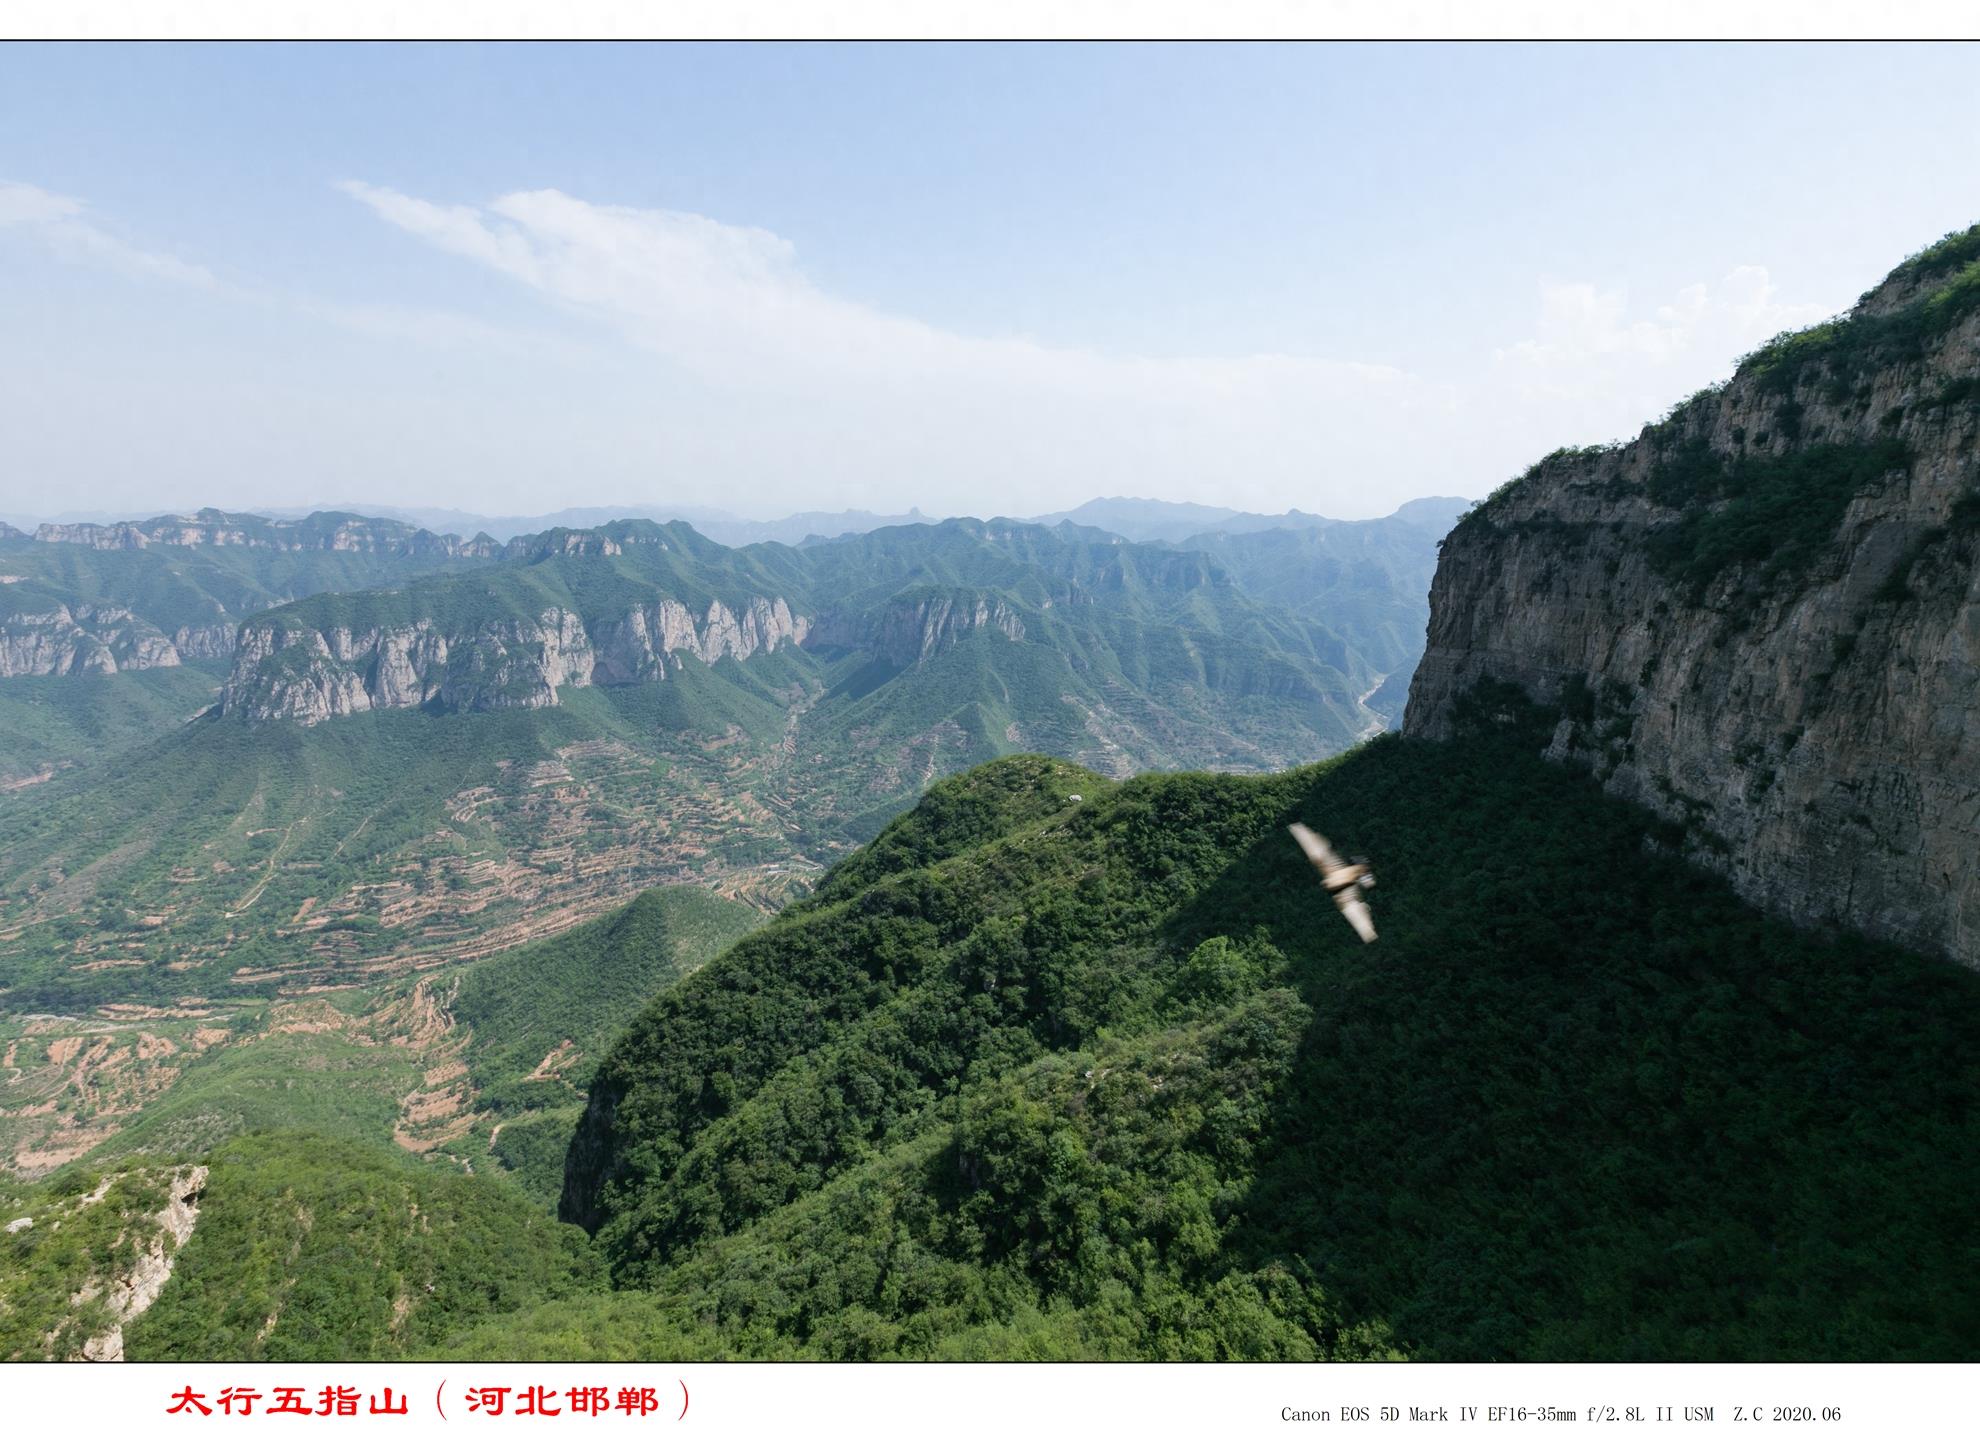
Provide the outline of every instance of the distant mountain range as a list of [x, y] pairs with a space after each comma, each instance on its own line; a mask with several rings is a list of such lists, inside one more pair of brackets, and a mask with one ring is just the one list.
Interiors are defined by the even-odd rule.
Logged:
[[1383, 525], [1386, 521], [1446, 530], [1471, 503], [1456, 497], [1429, 497], [1407, 502], [1388, 518], [1364, 521], [1342, 521], [1294, 509], [1280, 514], [1257, 513], [1200, 504], [1125, 497], [1093, 499], [1071, 510], [1028, 518], [1043, 525], [1065, 521], [1102, 529], [1135, 541], [1182, 543], [1210, 534], [1232, 535], [1271, 530], [1310, 530]]
[[465, 540], [399, 520], [330, 512], [285, 519], [208, 511], [141, 522], [64, 523], [0, 541], [0, 987], [59, 1006], [68, 996], [164, 997], [190, 986], [328, 986], [354, 956], [390, 973], [559, 931], [654, 883], [695, 883], [767, 906], [791, 894], [946, 774], [1011, 752], [1045, 751], [1110, 775], [1183, 768], [1259, 771], [1331, 755], [1389, 726], [1420, 641], [1444, 503], [1383, 519], [1142, 543], [1075, 523], [957, 520], [882, 527], [811, 544], [724, 546], [684, 522], [625, 521]]
[[[802, 512], [771, 520], [752, 520], [712, 506], [641, 504], [575, 507], [527, 516], [497, 516], [444, 508], [349, 502], [308, 508], [271, 508], [247, 520], [300, 521], [320, 516], [382, 518], [464, 541], [484, 536], [498, 542], [555, 529], [586, 529], [619, 520], [686, 521], [704, 536], [732, 547], [772, 540], [790, 545], [941, 519], [914, 509], [890, 515], [861, 510]], [[1022, 518], [1045, 526], [1063, 521], [1105, 530], [1131, 541], [1181, 542], [1202, 534], [1379, 524], [1340, 521], [1294, 509], [1275, 515], [1188, 502], [1117, 497], [1097, 498], [1071, 510]], [[0, 540], [14, 533], [42, 533], [42, 539], [66, 539], [96, 531], [118, 531], [130, 525], [156, 531], [165, 523], [229, 514], [204, 510], [193, 517], [124, 518], [106, 513], [76, 513], [42, 519], [20, 514], [0, 519]], [[1460, 498], [1430, 497], [1405, 503], [1390, 519], [1447, 527], [1471, 503]]]
[[[48, 678], [26, 714], [22, 691], [0, 689], [0, 721], [20, 720], [0, 747], [0, 785], [103, 757], [127, 736], [148, 732], [192, 695], [193, 680], [156, 679], [99, 694], [51, 686], [54, 678], [115, 676], [192, 664], [229, 662], [249, 615], [303, 598], [397, 587], [422, 577], [541, 560], [554, 549], [573, 556], [639, 532], [640, 522], [556, 526], [497, 539], [500, 522], [458, 513], [420, 513], [436, 524], [472, 522], [481, 527], [470, 537], [397, 518], [328, 511], [270, 517], [210, 510], [138, 521], [41, 523], [31, 535], [12, 529], [0, 534], [0, 678]], [[1250, 598], [1334, 631], [1358, 657], [1341, 674], [1373, 675], [1362, 701], [1383, 721], [1394, 721], [1420, 639], [1437, 539], [1464, 506], [1459, 500], [1414, 501], [1381, 521], [1337, 522], [1308, 516], [1264, 517], [1201, 506], [1143, 501], [1094, 501], [1079, 512], [1112, 520], [1120, 530], [1085, 529], [1092, 540], [1157, 538], [1168, 549], [1202, 552]], [[889, 558], [895, 575], [909, 574], [916, 537], [938, 534], [925, 521], [883, 526], [900, 518], [842, 511], [757, 523], [700, 512], [693, 544], [712, 539], [704, 528], [778, 532], [828, 550], [849, 538], [902, 530], [903, 538], [860, 554]], [[592, 522], [603, 508], [537, 518]], [[789, 567], [765, 553], [749, 564]], [[835, 566], [822, 560], [809, 568], [823, 575]], [[695, 622], [704, 634], [711, 619], [703, 610]], [[1192, 529], [1217, 520], [1229, 529]], [[702, 633], [689, 651], [712, 644]]]
[[[438, 507], [408, 507], [371, 503], [342, 503], [306, 508], [264, 508], [251, 519], [281, 523], [310, 520], [319, 516], [376, 518], [449, 538], [485, 538], [499, 543], [547, 530], [588, 528], [618, 520], [685, 521], [710, 538], [732, 546], [772, 540], [793, 546], [815, 538], [828, 539], [896, 524], [911, 524], [932, 519], [916, 509], [892, 516], [860, 510], [805, 512], [769, 520], [753, 520], [711, 507], [638, 504], [574, 507], [527, 516], [496, 516]], [[14, 534], [37, 534], [43, 539], [66, 539], [98, 532], [116, 532], [132, 525], [154, 530], [165, 522], [231, 514], [204, 509], [191, 517], [160, 516], [143, 521], [107, 513], [77, 513], [45, 518], [16, 514], [0, 520], [0, 540]]]
[[[403, 521], [333, 512], [286, 520], [209, 511], [136, 523], [69, 523], [0, 542], [0, 830], [0, 985], [56, 1003], [70, 994], [163, 995], [192, 984], [328, 985], [353, 954], [390, 972], [558, 931], [653, 883], [690, 882], [768, 904], [784, 897], [950, 772], [1015, 751], [1046, 751], [1110, 775], [1181, 768], [1261, 771], [1333, 754], [1386, 727], [1419, 642], [1438, 533], [1421, 509], [1380, 521], [1142, 543], [1078, 524], [961, 520], [882, 527], [811, 544], [723, 546], [684, 522], [628, 521], [466, 541]], [[78, 936], [78, 910], [100, 906], [104, 929]], [[189, 887], [217, 866], [242, 882]], [[123, 933], [130, 916], [150, 917], [137, 947]]]
[[587, 506], [528, 516], [490, 516], [439, 508], [403, 508], [360, 505], [345, 508], [402, 520], [436, 531], [467, 535], [484, 534], [503, 541], [548, 530], [589, 528], [618, 520], [685, 521], [706, 537], [734, 547], [768, 540], [794, 546], [814, 538], [829, 539], [898, 524], [914, 524], [932, 519], [915, 508], [901, 514], [882, 514], [859, 510], [802, 512], [771, 520], [748, 519], [718, 508], [691, 505], [671, 506], [647, 503], [618, 506]]

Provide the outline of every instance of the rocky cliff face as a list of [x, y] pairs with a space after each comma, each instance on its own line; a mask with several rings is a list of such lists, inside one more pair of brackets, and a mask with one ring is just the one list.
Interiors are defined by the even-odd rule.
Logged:
[[869, 651], [894, 668], [903, 668], [936, 655], [977, 630], [991, 630], [1017, 642], [1025, 638], [1022, 615], [1003, 598], [992, 595], [960, 592], [904, 596], [893, 600], [874, 614], [835, 613], [822, 618], [813, 638], [815, 644]]
[[[263, 604], [305, 596], [358, 575], [392, 578], [455, 561], [502, 558], [506, 550], [484, 536], [468, 542], [387, 520], [324, 512], [291, 521], [202, 509], [198, 514], [111, 524], [41, 525], [33, 538], [0, 534], [29, 575], [0, 574], [0, 584], [27, 583], [13, 598], [0, 590], [0, 676], [105, 674], [231, 656], [240, 615]], [[152, 552], [139, 560], [107, 555], [76, 567], [56, 549], [76, 547], [98, 552]], [[232, 569], [213, 558], [230, 550], [286, 553]], [[339, 552], [368, 559], [318, 564], [314, 557]]]
[[177, 655], [184, 660], [223, 659], [233, 654], [237, 632], [236, 624], [230, 621], [201, 625], [190, 625], [177, 628], [172, 634], [172, 646]]
[[624, 544], [606, 529], [575, 529], [561, 528], [541, 533], [515, 537], [502, 547], [500, 554], [507, 560], [535, 563], [558, 556], [581, 557], [608, 557], [624, 554]]
[[434, 705], [447, 710], [479, 711], [556, 705], [561, 687], [659, 680], [690, 658], [708, 665], [726, 656], [740, 659], [804, 641], [810, 625], [783, 600], [754, 597], [733, 610], [718, 599], [697, 616], [671, 598], [589, 619], [568, 608], [550, 607], [534, 617], [490, 619], [463, 630], [432, 620], [373, 626], [313, 626], [276, 612], [252, 619], [241, 628], [232, 675], [222, 694], [222, 711], [259, 719], [291, 719], [308, 723], [369, 710]]
[[1432, 591], [1427, 650], [1411, 689], [1404, 731], [1429, 738], [1450, 735], [1479, 682], [1507, 682], [1561, 713], [1549, 754], [1592, 766], [1607, 788], [1685, 824], [1685, 848], [1757, 902], [1808, 923], [1834, 923], [1980, 965], [1980, 338], [1980, 227], [1910, 260], [1843, 319], [1776, 342], [1746, 360], [1729, 384], [1694, 398], [1627, 446], [1552, 455], [1463, 520], [1445, 543]]
[[[106, 675], [121, 671], [182, 664], [183, 653], [170, 638], [126, 609], [111, 606], [57, 605], [42, 609], [14, 611], [0, 616], [0, 677]], [[189, 629], [182, 633], [193, 645], [200, 642]]]

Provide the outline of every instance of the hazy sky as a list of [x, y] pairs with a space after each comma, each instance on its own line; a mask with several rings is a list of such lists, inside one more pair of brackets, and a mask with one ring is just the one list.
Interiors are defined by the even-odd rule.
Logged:
[[1629, 435], [1764, 338], [1844, 308], [1906, 253], [1980, 218], [1980, 130], [1972, 50], [1953, 46], [898, 47], [0, 47], [0, 512], [35, 514], [365, 501], [530, 514], [578, 504], [681, 502], [768, 516], [805, 508], [1030, 514], [1113, 493], [1366, 517], [1419, 494], [1479, 495], [1552, 447]]

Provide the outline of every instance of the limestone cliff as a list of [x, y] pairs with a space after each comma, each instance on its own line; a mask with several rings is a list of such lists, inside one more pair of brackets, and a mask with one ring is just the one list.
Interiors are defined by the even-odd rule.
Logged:
[[1549, 754], [1592, 766], [1607, 788], [1684, 824], [1685, 848], [1756, 901], [1809, 924], [1831, 922], [1980, 965], [1980, 350], [1980, 226], [1910, 259], [1843, 318], [1778, 340], [1744, 360], [1729, 383], [1693, 398], [1626, 445], [1555, 453], [1468, 515], [1446, 540], [1432, 589], [1427, 651], [1412, 684], [1404, 731], [1417, 736], [1449, 736], [1479, 682], [1508, 682], [1561, 713]]
[[221, 710], [255, 719], [285, 718], [309, 723], [362, 711], [431, 705], [452, 712], [556, 705], [561, 688], [658, 680], [691, 659], [708, 664], [802, 642], [810, 624], [781, 599], [751, 597], [734, 608], [717, 599], [695, 614], [679, 601], [665, 599], [586, 617], [574, 609], [554, 605], [534, 615], [495, 615], [462, 625], [431, 617], [385, 623], [320, 625], [284, 609], [251, 619], [241, 627], [230, 680], [222, 693]]
[[171, 638], [123, 607], [56, 604], [36, 609], [6, 609], [4, 592], [0, 592], [0, 679], [21, 676], [111, 675], [120, 671], [181, 664], [182, 654]]
[[875, 613], [847, 612], [831, 613], [822, 618], [813, 639], [816, 644], [868, 651], [896, 669], [923, 661], [945, 650], [973, 632], [992, 631], [1014, 641], [1022, 641], [1026, 633], [1022, 615], [1005, 599], [993, 594], [965, 591], [924, 591], [895, 597]]
[[223, 659], [231, 655], [235, 645], [237, 630], [235, 623], [228, 621], [177, 627], [172, 634], [172, 646], [179, 657], [185, 660]]
[[501, 560], [510, 550], [483, 536], [467, 541], [395, 522], [334, 512], [282, 521], [209, 509], [193, 514], [110, 524], [41, 525], [33, 538], [0, 532], [0, 676], [106, 674], [231, 656], [241, 618], [265, 608], [323, 592], [382, 585]]

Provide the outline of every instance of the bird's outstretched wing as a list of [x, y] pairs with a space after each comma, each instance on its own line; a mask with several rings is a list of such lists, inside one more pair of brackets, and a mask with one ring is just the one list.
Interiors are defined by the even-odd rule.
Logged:
[[1348, 867], [1333, 850], [1326, 839], [1300, 823], [1289, 825], [1289, 831], [1332, 893], [1338, 909], [1365, 943], [1375, 941], [1376, 933], [1370, 909], [1360, 896], [1361, 888], [1373, 884], [1365, 866]]
[[1351, 891], [1336, 899], [1342, 914], [1365, 943], [1371, 943], [1377, 938], [1370, 908]]
[[1289, 830], [1308, 859], [1323, 875], [1343, 868], [1344, 864], [1325, 839], [1301, 823], [1295, 822], [1290, 825]]

